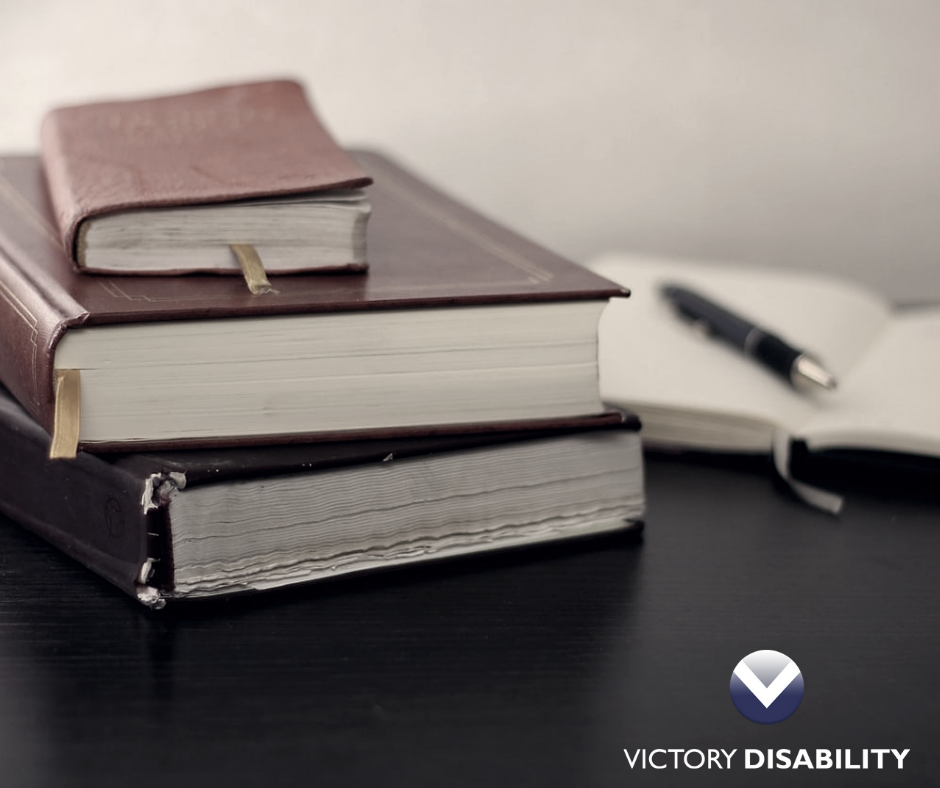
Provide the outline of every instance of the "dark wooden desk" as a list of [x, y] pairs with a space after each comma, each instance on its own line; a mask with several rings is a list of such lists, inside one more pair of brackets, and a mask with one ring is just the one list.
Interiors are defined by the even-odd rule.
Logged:
[[[619, 539], [457, 563], [316, 588], [251, 602], [151, 614], [6, 520], [0, 521], [0, 786], [30, 786], [417, 786], [930, 785], [940, 780], [940, 504], [854, 493], [841, 521], [813, 511], [775, 490], [760, 465], [735, 468], [652, 457], [648, 465], [649, 514], [642, 542]], [[745, 771], [741, 760], [732, 771], [631, 771], [622, 750], [641, 748], [911, 748], [903, 771]], [[729, 698], [730, 673], [742, 656], [764, 647], [785, 652], [801, 667], [807, 691], [795, 715], [776, 726], [759, 726], [738, 715]]]

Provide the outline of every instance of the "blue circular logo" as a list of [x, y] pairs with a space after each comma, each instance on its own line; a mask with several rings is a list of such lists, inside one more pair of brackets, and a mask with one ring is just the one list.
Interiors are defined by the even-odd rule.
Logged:
[[739, 712], [749, 720], [762, 724], [773, 724], [783, 721], [795, 712], [803, 698], [804, 686], [802, 675], [795, 662], [780, 652], [769, 650], [760, 650], [748, 655], [738, 663], [731, 676], [730, 689], [732, 701]]

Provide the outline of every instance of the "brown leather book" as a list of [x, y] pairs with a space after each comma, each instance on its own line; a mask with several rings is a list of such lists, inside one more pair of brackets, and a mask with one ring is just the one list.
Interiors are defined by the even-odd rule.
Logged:
[[255, 246], [268, 272], [366, 268], [365, 232], [370, 207], [362, 189], [370, 179], [336, 143], [317, 118], [299, 83], [281, 80], [227, 86], [178, 95], [64, 107], [52, 110], [43, 121], [41, 151], [57, 224], [67, 250], [77, 265], [90, 272], [131, 273], [174, 273], [197, 270], [237, 273], [241, 269], [229, 245], [249, 244]]
[[37, 157], [0, 158], [0, 379], [47, 431], [69, 445], [107, 449], [300, 441], [313, 438], [487, 429], [492, 424], [522, 423], [600, 412], [596, 340], [598, 319], [610, 298], [628, 295], [626, 290], [524, 239], [448, 197], [379, 154], [360, 153], [356, 161], [374, 178], [368, 275], [272, 276], [275, 293], [254, 296], [233, 276], [87, 276], [74, 269], [62, 247]]
[[0, 510], [148, 606], [161, 608], [168, 599], [198, 599], [289, 586], [357, 573], [482, 552], [639, 528], [644, 509], [642, 462], [636, 419], [618, 412], [562, 422], [544, 431], [208, 450], [168, 453], [94, 455], [82, 452], [68, 463], [47, 460], [49, 437], [0, 386]]

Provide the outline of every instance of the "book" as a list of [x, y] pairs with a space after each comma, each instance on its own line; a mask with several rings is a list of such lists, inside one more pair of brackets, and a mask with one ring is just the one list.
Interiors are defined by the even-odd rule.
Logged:
[[276, 292], [256, 297], [230, 276], [85, 276], [69, 264], [54, 226], [38, 158], [27, 156], [0, 159], [0, 380], [56, 440], [55, 452], [65, 457], [79, 447], [107, 450], [214, 444], [266, 443], [420, 431], [464, 431], [473, 425], [530, 423], [602, 411], [597, 384], [597, 322], [610, 299], [628, 295], [624, 289], [523, 238], [448, 197], [379, 153], [359, 152], [357, 162], [373, 177], [370, 268], [368, 275], [276, 276]]
[[[940, 350], [940, 307], [896, 308], [876, 293], [852, 281], [812, 272], [613, 253], [600, 256], [589, 263], [592, 269], [632, 288], [629, 310], [614, 304], [602, 319], [599, 331], [601, 397], [608, 403], [634, 409], [644, 423], [644, 440], [650, 447], [759, 454], [777, 453], [781, 472], [787, 473], [788, 451], [796, 441], [810, 452], [862, 452], [940, 458], [940, 419], [933, 400], [938, 380], [932, 360]], [[733, 347], [701, 334], [675, 314], [660, 294], [665, 284], [686, 286], [819, 357], [838, 380], [835, 391], [799, 391]]]
[[175, 95], [92, 103], [53, 109], [44, 118], [41, 130], [41, 153], [58, 229], [73, 262], [87, 272], [170, 274], [193, 271], [240, 272], [240, 265], [230, 246], [253, 245], [267, 273], [344, 269], [362, 271], [367, 267], [366, 230], [371, 206], [364, 190], [370, 180], [349, 155], [338, 146], [317, 117], [300, 84], [286, 79], [224, 86]]
[[169, 600], [203, 599], [291, 586], [340, 576], [501, 549], [640, 528], [644, 509], [642, 458], [636, 418], [616, 411], [562, 423], [538, 432], [497, 433], [189, 451], [96, 455], [83, 452], [67, 464], [47, 459], [49, 437], [4, 389], [0, 389], [0, 510], [150, 607], [162, 607]]

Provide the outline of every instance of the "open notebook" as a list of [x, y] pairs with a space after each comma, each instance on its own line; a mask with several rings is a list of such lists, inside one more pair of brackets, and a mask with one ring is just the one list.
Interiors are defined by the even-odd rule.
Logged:
[[[623, 305], [616, 304], [604, 315], [600, 330], [601, 393], [604, 401], [634, 409], [642, 418], [645, 443], [656, 446], [731, 452], [775, 453], [778, 469], [787, 477], [789, 447], [794, 440], [804, 441], [811, 451], [826, 449], [862, 449], [940, 457], [940, 410], [935, 401], [940, 372], [935, 361], [940, 350], [940, 306], [898, 310], [877, 295], [854, 283], [805, 271], [781, 270], [609, 253], [592, 261], [589, 268], [631, 288], [632, 298]], [[687, 286], [818, 356], [838, 379], [837, 391], [800, 392], [733, 348], [697, 332], [678, 317], [659, 292], [666, 282]], [[838, 508], [837, 499], [812, 501], [829, 509]]]

